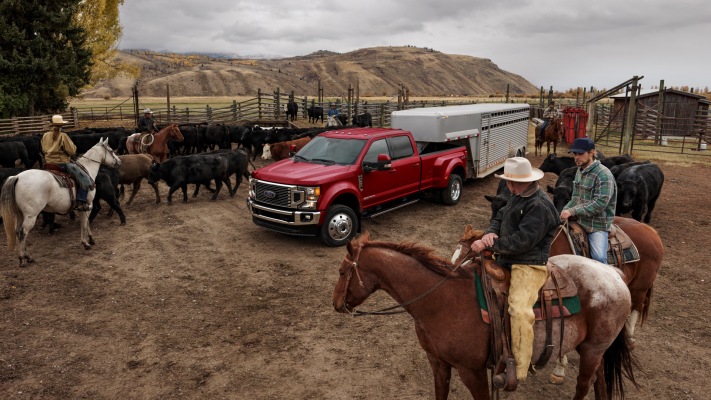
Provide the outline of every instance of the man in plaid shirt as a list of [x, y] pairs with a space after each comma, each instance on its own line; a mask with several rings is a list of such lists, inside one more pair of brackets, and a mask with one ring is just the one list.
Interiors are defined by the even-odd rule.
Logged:
[[550, 123], [556, 118], [560, 116], [559, 112], [555, 107], [555, 101], [551, 100], [547, 109], [543, 113], [543, 123], [540, 125], [538, 133], [541, 138], [543, 138], [545, 130]]
[[617, 187], [613, 176], [609, 169], [594, 159], [595, 145], [590, 138], [577, 138], [573, 143], [570, 150], [573, 154], [576, 164], [579, 168], [576, 172], [571, 200], [565, 205], [560, 215], [561, 220], [566, 221], [569, 217], [574, 216], [578, 218], [577, 222], [587, 231], [590, 248], [591, 258], [601, 262], [607, 264], [608, 235], [615, 215], [617, 194], [616, 193]]

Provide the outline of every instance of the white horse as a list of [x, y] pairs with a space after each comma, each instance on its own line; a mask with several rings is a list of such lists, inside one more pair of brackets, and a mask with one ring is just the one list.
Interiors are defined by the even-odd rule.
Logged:
[[[0, 210], [2, 214], [9, 250], [13, 251], [18, 240], [20, 268], [35, 261], [27, 254], [26, 245], [26, 240], [29, 233], [34, 226], [38, 215], [43, 211], [54, 213], [69, 213], [73, 206], [69, 189], [60, 186], [52, 173], [44, 170], [31, 169], [24, 171], [13, 177], [8, 178], [2, 188], [2, 193], [0, 197]], [[86, 170], [94, 181], [101, 164], [116, 168], [122, 163], [108, 144], [108, 139], [102, 139], [77, 160]], [[88, 222], [89, 211], [78, 212], [81, 225], [81, 241], [87, 251], [95, 243]], [[88, 192], [87, 203], [91, 205], [95, 194], [95, 189]]]

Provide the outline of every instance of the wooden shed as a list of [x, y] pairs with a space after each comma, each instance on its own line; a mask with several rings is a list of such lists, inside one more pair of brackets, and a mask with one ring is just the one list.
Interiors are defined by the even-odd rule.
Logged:
[[[699, 127], [705, 127], [707, 123], [711, 101], [707, 100], [704, 96], [673, 89], [666, 89], [662, 91], [654, 89], [639, 91], [637, 98], [637, 122], [641, 119], [643, 113], [648, 119], [649, 114], [657, 114], [661, 105], [662, 119], [661, 136], [678, 136], [699, 135]], [[629, 94], [617, 94], [609, 97], [613, 99], [613, 115], [616, 115], [615, 119], [624, 118], [624, 110], [629, 104]], [[662, 97], [660, 102], [660, 92]]]

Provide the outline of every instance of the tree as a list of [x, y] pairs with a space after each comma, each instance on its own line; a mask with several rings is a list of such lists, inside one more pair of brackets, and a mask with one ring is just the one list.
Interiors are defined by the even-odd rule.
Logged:
[[68, 106], [67, 98], [78, 94], [81, 88], [89, 82], [91, 66], [91, 50], [86, 48], [86, 35], [83, 29], [75, 24], [73, 19], [78, 10], [80, 0], [0, 0], [0, 96], [0, 117], [19, 116], [30, 116], [39, 113], [51, 113], [63, 110]]
[[115, 56], [117, 52], [116, 46], [122, 35], [122, 28], [119, 22], [119, 6], [123, 4], [125, 0], [81, 0], [79, 6], [79, 12], [75, 14], [74, 19], [77, 25], [82, 27], [87, 35], [87, 47], [92, 51], [92, 68], [90, 85], [94, 84], [100, 80], [113, 78], [122, 73], [137, 76], [139, 71], [138, 66], [124, 63], [117, 60]]

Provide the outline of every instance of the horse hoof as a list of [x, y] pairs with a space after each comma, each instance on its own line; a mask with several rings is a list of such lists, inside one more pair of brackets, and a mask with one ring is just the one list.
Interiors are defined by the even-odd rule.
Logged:
[[560, 376], [553, 374], [552, 373], [549, 377], [549, 382], [552, 384], [556, 385], [560, 385], [564, 383], [565, 379], [565, 377], [564, 376]]
[[125, 220], [124, 222], [122, 222], [121, 221], [120, 226], [125, 226], [126, 224]]

